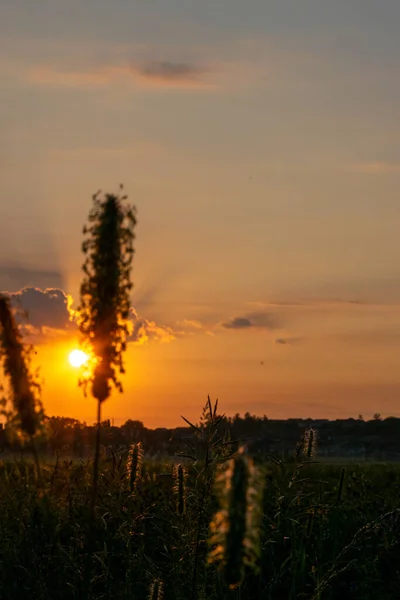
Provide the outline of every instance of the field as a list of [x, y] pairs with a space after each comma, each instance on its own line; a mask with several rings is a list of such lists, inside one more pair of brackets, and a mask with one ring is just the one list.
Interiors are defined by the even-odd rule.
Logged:
[[[139, 455], [127, 466], [127, 451], [101, 457], [99, 482], [91, 545], [88, 549], [92, 461], [57, 460], [55, 464], [42, 464], [42, 481], [38, 481], [33, 462], [26, 460], [5, 461], [0, 468], [0, 597], [4, 600], [19, 598], [52, 599], [98, 598], [121, 599], [211, 600], [224, 599], [253, 600], [257, 598], [276, 600], [301, 598], [383, 600], [397, 598], [400, 572], [400, 526], [399, 509], [400, 467], [394, 464], [325, 464], [311, 457], [299, 455], [284, 462], [274, 459], [257, 464], [254, 482], [260, 504], [258, 529], [251, 532], [254, 537], [254, 554], [246, 567], [246, 555], [235, 542], [235, 532], [222, 543], [225, 560], [207, 565], [209, 523], [221, 498], [214, 484], [215, 462], [203, 454], [180, 471], [170, 462], [140, 461]], [[237, 500], [227, 509], [237, 525], [241, 520], [240, 489], [231, 480]], [[240, 585], [228, 586], [235, 578], [241, 581]]]

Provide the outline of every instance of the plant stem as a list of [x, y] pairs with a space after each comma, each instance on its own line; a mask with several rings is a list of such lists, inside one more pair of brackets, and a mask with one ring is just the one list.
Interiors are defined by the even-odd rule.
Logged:
[[199, 558], [200, 545], [202, 525], [203, 525], [203, 515], [204, 505], [206, 493], [206, 484], [204, 484], [199, 510], [199, 514], [198, 518], [196, 540], [196, 545], [194, 562], [192, 580], [192, 587], [191, 600], [197, 600], [197, 574]]
[[91, 561], [93, 550], [94, 535], [95, 515], [95, 506], [97, 495], [99, 470], [100, 448], [101, 416], [101, 401], [98, 399], [97, 412], [97, 419], [95, 445], [95, 451], [93, 465], [93, 473], [91, 493], [90, 504], [89, 525], [87, 537], [87, 552], [84, 570], [83, 591], [83, 598], [85, 599], [89, 597], [91, 566]]
[[36, 468], [38, 486], [41, 487], [43, 486], [43, 482], [42, 471], [40, 463], [39, 455], [38, 454], [33, 436], [32, 435], [30, 439], [31, 443], [31, 448]]
[[91, 523], [93, 525], [95, 504], [97, 495], [98, 483], [99, 470], [100, 448], [101, 419], [101, 402], [102, 401], [98, 400], [97, 411], [97, 424], [96, 429], [95, 450], [93, 466], [93, 474], [91, 495], [90, 514], [90, 519]]
[[191, 600], [196, 600], [198, 595], [197, 592], [197, 575], [199, 559], [200, 549], [200, 545], [203, 522], [203, 518], [204, 508], [206, 498], [207, 490], [207, 481], [209, 473], [209, 457], [211, 440], [211, 436], [209, 431], [207, 442], [206, 452], [205, 459], [205, 467], [204, 471], [205, 475], [199, 510], [199, 514], [197, 526], [196, 543], [195, 555], [193, 571], [192, 582], [192, 591]]

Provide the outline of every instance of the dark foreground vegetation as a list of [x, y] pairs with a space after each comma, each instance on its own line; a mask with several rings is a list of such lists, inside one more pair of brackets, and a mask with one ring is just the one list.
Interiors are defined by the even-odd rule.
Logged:
[[[26, 459], [5, 460], [0, 467], [0, 598], [71, 599], [80, 598], [198, 600], [237, 599], [318, 599], [387, 600], [399, 597], [400, 567], [400, 466], [390, 464], [328, 464], [319, 462], [314, 431], [309, 429], [289, 457], [259, 456], [254, 466], [247, 453], [232, 454], [240, 445], [229, 437], [225, 420], [206, 408], [199, 424], [191, 428], [193, 435], [186, 439], [186, 457], [176, 457], [174, 461], [142, 457], [141, 443], [114, 450], [108, 446], [108, 438], [103, 435], [94, 523], [94, 541], [88, 556], [87, 536], [89, 527], [92, 465], [89, 459], [66, 459], [56, 455], [51, 464], [42, 464], [42, 483], [38, 482], [33, 462]], [[251, 468], [240, 478], [231, 470], [238, 456]], [[245, 550], [241, 544], [241, 526], [245, 531]], [[237, 526], [228, 536], [229, 521]], [[220, 488], [231, 485], [231, 496]], [[225, 557], [218, 559], [218, 542]], [[251, 505], [243, 500], [243, 490]], [[246, 529], [243, 516], [252, 529]]]

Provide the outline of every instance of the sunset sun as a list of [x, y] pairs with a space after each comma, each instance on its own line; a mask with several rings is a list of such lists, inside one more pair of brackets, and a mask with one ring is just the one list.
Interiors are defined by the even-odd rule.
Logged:
[[71, 351], [69, 355], [69, 361], [72, 367], [78, 368], [82, 366], [87, 362], [89, 357], [86, 353], [81, 350], [76, 349], [72, 351]]

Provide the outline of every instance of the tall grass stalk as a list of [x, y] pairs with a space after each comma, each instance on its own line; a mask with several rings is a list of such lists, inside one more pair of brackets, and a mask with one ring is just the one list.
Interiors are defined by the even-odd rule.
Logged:
[[86, 238], [82, 246], [86, 259], [83, 266], [84, 277], [80, 290], [80, 305], [78, 309], [78, 323], [85, 342], [90, 348], [93, 358], [93, 369], [82, 382], [85, 387], [90, 381], [92, 395], [97, 401], [97, 426], [93, 476], [92, 511], [93, 511], [97, 486], [100, 450], [101, 408], [103, 402], [110, 397], [112, 383], [121, 392], [123, 387], [118, 375], [124, 372], [123, 355], [130, 332], [129, 319], [130, 314], [131, 270], [133, 254], [134, 227], [136, 223], [135, 208], [124, 203], [126, 196], [107, 194], [103, 197], [98, 192], [92, 197], [93, 205], [88, 218], [88, 222], [83, 231]]
[[24, 344], [23, 338], [13, 313], [9, 298], [5, 296], [0, 296], [0, 359], [2, 360], [4, 372], [9, 382], [12, 408], [12, 412], [6, 415], [11, 418], [11, 423], [15, 428], [19, 437], [23, 440], [29, 440], [35, 464], [39, 483], [42, 484], [42, 473], [39, 459], [35, 444], [35, 436], [42, 424], [44, 415], [40, 397], [40, 386], [31, 367], [32, 346]]
[[186, 486], [187, 472], [183, 464], [174, 465], [173, 472], [173, 477], [174, 483], [173, 490], [175, 498], [176, 504], [176, 511], [179, 516], [183, 516], [186, 511]]
[[154, 580], [150, 586], [148, 598], [148, 600], [162, 600], [164, 596], [163, 589], [163, 582], [160, 580]]
[[208, 395], [199, 425], [195, 425], [183, 417], [184, 421], [191, 427], [200, 440], [203, 452], [201, 456], [197, 456], [194, 448], [189, 444], [192, 455], [180, 454], [193, 461], [195, 465], [199, 465], [197, 481], [197, 520], [195, 530], [195, 540], [191, 592], [190, 600], [198, 600], [198, 573], [201, 562], [202, 548], [206, 546], [207, 534], [207, 507], [212, 496], [216, 467], [232, 458], [232, 446], [237, 442], [226, 439], [226, 434], [220, 436], [220, 427], [225, 415], [217, 415], [218, 399], [213, 406]]
[[83, 232], [85, 236], [82, 249], [86, 257], [83, 267], [84, 277], [80, 290], [80, 305], [77, 312], [79, 328], [85, 344], [90, 348], [92, 368], [82, 380], [85, 392], [87, 385], [91, 383], [91, 393], [97, 401], [97, 420], [90, 509], [91, 531], [93, 527], [95, 505], [98, 485], [101, 436], [101, 415], [102, 403], [108, 399], [113, 385], [117, 390], [122, 391], [122, 386], [119, 375], [124, 373], [123, 356], [131, 330], [129, 318], [130, 314], [131, 270], [134, 251], [133, 245], [136, 216], [135, 208], [125, 204], [126, 196], [107, 194], [102, 197], [99, 192], [92, 196], [93, 205]]
[[311, 458], [315, 456], [317, 452], [317, 446], [318, 436], [317, 432], [314, 428], [310, 427], [304, 432], [303, 443], [303, 452], [307, 458]]
[[221, 509], [214, 516], [210, 526], [210, 551], [208, 559], [209, 563], [215, 562], [221, 565], [226, 583], [229, 589], [233, 590], [237, 588], [243, 580], [246, 566], [255, 567], [259, 555], [260, 547], [259, 532], [262, 509], [261, 494], [257, 481], [257, 471], [252, 461], [241, 448], [234, 458], [230, 459], [227, 469], [222, 470], [216, 480], [217, 495]]
[[129, 489], [131, 494], [133, 493], [142, 476], [143, 452], [143, 446], [141, 442], [132, 445], [129, 450], [127, 464], [126, 468], [127, 472], [127, 476], [129, 483]]

